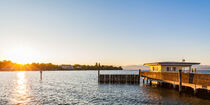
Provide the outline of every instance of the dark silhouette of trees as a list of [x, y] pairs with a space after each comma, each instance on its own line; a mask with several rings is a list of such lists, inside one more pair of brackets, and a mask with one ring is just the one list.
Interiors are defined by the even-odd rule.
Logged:
[[[21, 64], [13, 63], [14, 62], [7, 60], [9, 61], [5, 60], [4, 61], [0, 61], [0, 70], [3, 71], [28, 71], [45, 70], [64, 70], [61, 65], [57, 65], [50, 63], [39, 63], [23, 64], [25, 65]], [[96, 65], [83, 65], [77, 64], [73, 65], [73, 69], [76, 70], [122, 70], [122, 67], [120, 66], [118, 67], [106, 65], [102, 65], [99, 63], [94, 64]]]
[[73, 66], [75, 70], [122, 70], [122, 67], [121, 66], [117, 67], [106, 65], [100, 65], [100, 63], [96, 63], [95, 65], [82, 65], [76, 64]]

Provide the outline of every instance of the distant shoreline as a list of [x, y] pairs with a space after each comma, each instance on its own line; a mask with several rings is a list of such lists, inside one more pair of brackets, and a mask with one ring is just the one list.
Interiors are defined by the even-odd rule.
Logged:
[[[10, 71], [99, 71], [97, 70], [0, 70], [0, 72], [5, 71], [5, 72]], [[99, 70], [102, 71], [117, 71], [115, 70]], [[120, 71], [122, 70], [117, 70]]]
[[[99, 71], [97, 70], [0, 70], [0, 72], [11, 72], [24, 71], [39, 71], [37, 72], [42, 71]], [[139, 71], [137, 70], [129, 70], [124, 69], [120, 70], [99, 70], [102, 71]], [[199, 71], [210, 71], [210, 70], [196, 70]], [[148, 70], [141, 70], [144, 71], [150, 71]], [[199, 73], [198, 71], [197, 73]]]

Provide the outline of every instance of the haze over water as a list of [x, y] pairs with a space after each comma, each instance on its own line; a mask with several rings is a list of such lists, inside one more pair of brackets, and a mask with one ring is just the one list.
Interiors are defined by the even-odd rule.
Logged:
[[[48, 104], [52, 105], [59, 104], [96, 104], [94, 105], [103, 104], [122, 104], [126, 105], [141, 104], [174, 104], [181, 105], [179, 104], [191, 105], [196, 105], [201, 104], [206, 105], [210, 104], [210, 100], [201, 99], [196, 97], [184, 94], [180, 97], [178, 91], [171, 89], [162, 88], [147, 86], [142, 84], [138, 85], [122, 84], [98, 84], [97, 79], [97, 71], [47, 71], [43, 72], [43, 79], [41, 82], [39, 79], [39, 72], [33, 71], [21, 71], [19, 72], [0, 72], [0, 78], [1, 76], [0, 83], [1, 84], [0, 91], [0, 104], [26, 104], [24, 105], [33, 104]], [[137, 71], [117, 71], [117, 73], [129, 73], [134, 74], [139, 72]], [[114, 73], [114, 71], [101, 71], [101, 73]]]

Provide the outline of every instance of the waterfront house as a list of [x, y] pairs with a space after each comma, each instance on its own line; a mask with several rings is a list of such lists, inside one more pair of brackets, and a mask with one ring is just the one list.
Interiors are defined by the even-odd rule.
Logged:
[[61, 68], [64, 70], [73, 70], [75, 68], [71, 65], [61, 65]]
[[146, 65], [150, 66], [150, 71], [153, 72], [177, 72], [178, 70], [182, 70], [190, 72], [196, 71], [195, 67], [194, 69], [192, 69], [192, 65], [198, 65], [201, 63], [191, 62], [155, 62], [153, 63], [147, 63], [143, 64]]

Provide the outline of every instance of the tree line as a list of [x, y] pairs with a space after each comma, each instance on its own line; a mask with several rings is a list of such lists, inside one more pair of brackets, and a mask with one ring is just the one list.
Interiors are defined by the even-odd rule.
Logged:
[[120, 66], [118, 67], [110, 65], [100, 65], [100, 63], [96, 63], [95, 65], [81, 65], [77, 64], [73, 65], [73, 68], [77, 70], [121, 70], [124, 69]]
[[[3, 71], [28, 71], [49, 70], [69, 70], [71, 69], [63, 68], [62, 65], [58, 65], [50, 63], [37, 63], [25, 64], [21, 64], [15, 63], [11, 61], [7, 60], [3, 60], [5, 61], [0, 61], [0, 70]], [[78, 64], [72, 65], [72, 69], [70, 70], [122, 70], [122, 68], [120, 65], [119, 67], [108, 65], [100, 65], [100, 63], [96, 63], [95, 65], [82, 65]]]

